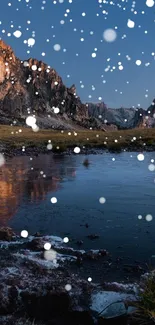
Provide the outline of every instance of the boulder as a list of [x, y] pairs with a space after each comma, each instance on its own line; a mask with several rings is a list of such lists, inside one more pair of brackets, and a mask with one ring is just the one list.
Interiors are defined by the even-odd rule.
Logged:
[[25, 310], [29, 316], [30, 317], [34, 317], [35, 319], [48, 320], [58, 316], [58, 315], [62, 317], [64, 314], [64, 316], [68, 313], [70, 308], [71, 308], [71, 299], [68, 293], [64, 292], [49, 292], [43, 296], [42, 291], [40, 295], [39, 294], [31, 293], [27, 291], [28, 292], [22, 292], [21, 295], [22, 301], [25, 307]]
[[3, 227], [1, 228], [0, 229], [0, 240], [3, 241], [11, 241], [15, 235], [15, 234], [11, 228], [7, 227]]
[[33, 240], [27, 243], [27, 248], [31, 250], [38, 251], [42, 251], [44, 249], [44, 245], [42, 239], [43, 238], [34, 238]]

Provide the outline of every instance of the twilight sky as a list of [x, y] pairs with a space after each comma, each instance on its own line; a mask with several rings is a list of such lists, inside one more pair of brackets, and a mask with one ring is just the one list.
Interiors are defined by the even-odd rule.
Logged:
[[[59, 74], [67, 86], [76, 85], [77, 92], [83, 102], [95, 102], [104, 101], [108, 107], [130, 107], [139, 105], [144, 108], [148, 107], [155, 96], [155, 6], [148, 7], [148, 4], [153, 5], [154, 0], [138, 0], [136, 1], [128, 0], [30, 0], [0, 0], [0, 37], [8, 44], [12, 47], [16, 55], [22, 60], [32, 57], [43, 61], [55, 69]], [[107, 29], [112, 29], [113, 36], [117, 35], [116, 39], [111, 42], [107, 41], [111, 35], [107, 31]], [[35, 44], [31, 46], [32, 42], [31, 38], [35, 39]], [[128, 24], [135, 26], [132, 28], [128, 27]], [[59, 51], [54, 50], [60, 48]], [[106, 31], [104, 38], [103, 34]]]

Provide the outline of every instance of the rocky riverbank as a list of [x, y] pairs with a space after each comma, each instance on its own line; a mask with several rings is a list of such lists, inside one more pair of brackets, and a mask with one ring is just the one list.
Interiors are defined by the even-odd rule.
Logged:
[[[64, 325], [74, 324], [79, 325], [107, 324], [117, 324], [115, 319], [106, 319], [115, 315], [123, 314], [119, 321], [119, 324], [133, 324], [129, 321], [130, 309], [126, 301], [134, 301], [137, 297], [138, 284], [107, 283], [95, 284], [90, 277], [86, 281], [78, 276], [75, 272], [71, 271], [71, 265], [78, 265], [82, 260], [86, 260], [90, 258], [90, 253], [80, 250], [75, 250], [66, 246], [62, 238], [51, 236], [42, 236], [38, 233], [33, 236], [29, 236], [25, 238], [15, 235], [11, 228], [0, 228], [0, 323], [3, 325], [21, 325], [25, 324], [30, 325], [35, 320], [33, 324]], [[100, 260], [106, 258], [108, 252], [99, 250], [92, 253]], [[106, 307], [113, 302], [115, 308], [107, 313]], [[45, 249], [46, 243], [50, 244], [50, 250]], [[105, 309], [106, 314], [101, 312]], [[102, 318], [103, 314], [105, 318]]]
[[[22, 148], [12, 148], [6, 145], [7, 144], [0, 143], [0, 152], [4, 154], [5, 157], [24, 156], [37, 156], [40, 154], [52, 154], [50, 153], [57, 155], [76, 155], [76, 153], [74, 153], [74, 147], [67, 147], [69, 148], [59, 145], [61, 146], [54, 147], [54, 150], [48, 150], [46, 146], [45, 145], [33, 146], [29, 146]], [[154, 152], [155, 150], [155, 146], [144, 146], [146, 147], [130, 146], [125, 148], [117, 147], [111, 147], [107, 148], [103, 147], [99, 146], [101, 147], [84, 147], [80, 148], [80, 150], [79, 154], [86, 155], [92, 155], [103, 154], [106, 152], [110, 152], [116, 154], [118, 154], [125, 151], [128, 152]]]

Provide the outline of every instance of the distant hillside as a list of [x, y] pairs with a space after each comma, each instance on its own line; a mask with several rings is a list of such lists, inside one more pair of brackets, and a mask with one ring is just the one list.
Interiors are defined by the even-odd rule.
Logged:
[[141, 108], [137, 109], [131, 108], [120, 108], [116, 109], [112, 108], [107, 108], [107, 106], [103, 103], [98, 103], [96, 104], [90, 103], [87, 104], [88, 108], [88, 113], [90, 117], [94, 117], [98, 119], [103, 123], [112, 124], [116, 125], [119, 129], [128, 129], [138, 127], [143, 125], [143, 120], [146, 114], [146, 111]]

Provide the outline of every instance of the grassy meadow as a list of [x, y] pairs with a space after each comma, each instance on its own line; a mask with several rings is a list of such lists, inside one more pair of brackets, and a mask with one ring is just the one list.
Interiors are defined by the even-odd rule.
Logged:
[[50, 139], [52, 144], [55, 148], [58, 146], [63, 150], [77, 146], [81, 147], [84, 146], [89, 149], [90, 148], [103, 148], [107, 149], [111, 151], [120, 151], [124, 149], [132, 150], [150, 148], [150, 150], [155, 150], [155, 129], [135, 129], [127, 130], [109, 131], [105, 132], [96, 130], [94, 131], [90, 130], [70, 131], [66, 130], [62, 132], [61, 130], [44, 130], [40, 129], [38, 132], [34, 132], [31, 128], [27, 128], [23, 127], [0, 125], [0, 144], [6, 145], [11, 149], [19, 149], [23, 146], [28, 147], [35, 147], [39, 148], [46, 147]]

